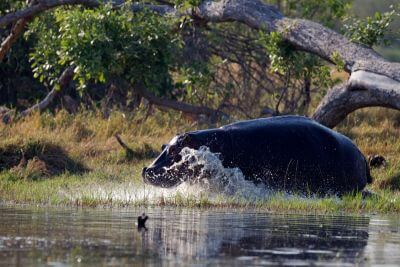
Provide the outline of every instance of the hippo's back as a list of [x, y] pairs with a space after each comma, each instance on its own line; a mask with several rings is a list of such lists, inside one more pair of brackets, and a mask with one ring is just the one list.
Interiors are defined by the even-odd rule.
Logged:
[[325, 193], [330, 191], [339, 192], [344, 192], [363, 189], [366, 183], [368, 172], [365, 158], [356, 146], [346, 137], [308, 118], [299, 116], [280, 116], [282, 117], [265, 118], [239, 122], [221, 127], [231, 136], [233, 159], [232, 166], [237, 165], [248, 179], [263, 182], [276, 189], [308, 191]]

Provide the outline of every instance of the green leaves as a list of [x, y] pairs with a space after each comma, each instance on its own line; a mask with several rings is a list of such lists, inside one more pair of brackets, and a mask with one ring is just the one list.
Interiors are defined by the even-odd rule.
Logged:
[[292, 50], [288, 44], [284, 42], [282, 37], [280, 33], [276, 32], [272, 32], [269, 34], [267, 34], [262, 31], [259, 32], [260, 37], [259, 41], [261, 45], [263, 45], [269, 57], [270, 61], [270, 68], [273, 72], [277, 72], [283, 74], [288, 70], [289, 65], [287, 63], [292, 61], [294, 54]]
[[286, 0], [281, 2], [280, 0], [283, 11], [287, 16], [292, 17], [299, 17], [316, 21], [324, 25], [332, 28], [343, 18], [350, 9], [352, 0]]
[[308, 53], [297, 51], [289, 44], [284, 41], [280, 33], [274, 32], [267, 34], [261, 31], [259, 41], [261, 45], [263, 45], [270, 60], [270, 68], [272, 72], [278, 73], [281, 75], [286, 75], [288, 81], [286, 87], [290, 84], [294, 85], [301, 80], [309, 80], [316, 88], [326, 88], [333, 85], [335, 81], [331, 80], [330, 69], [322, 60], [316, 56]]
[[71, 65], [75, 66], [74, 73], [74, 80], [78, 82], [79, 89], [84, 90], [88, 83], [105, 83], [111, 78], [117, 76], [133, 82], [140, 80], [150, 89], [156, 92], [161, 92], [166, 90], [171, 82], [169, 71], [170, 67], [174, 62], [173, 54], [179, 51], [177, 39], [180, 38], [171, 30], [174, 20], [158, 16], [147, 10], [133, 14], [128, 7], [116, 10], [109, 5], [103, 5], [96, 9], [68, 8], [60, 8], [37, 19], [30, 26], [29, 34], [35, 38], [37, 42], [30, 57], [35, 75], [48, 85], [55, 80], [66, 67]]
[[345, 67], [345, 62], [341, 56], [340, 56], [339, 52], [335, 51], [332, 55], [332, 60], [334, 64], [335, 64], [338, 71], [341, 72], [339, 71], [344, 71]]
[[189, 8], [198, 6], [202, 1], [200, 0], [174, 0], [175, 8], [176, 6], [179, 10], [180, 9], [184, 10]]
[[352, 41], [364, 44], [370, 47], [381, 44], [387, 45], [389, 44], [389, 40], [385, 38], [386, 34], [388, 33], [390, 24], [392, 23], [395, 17], [400, 15], [392, 5], [391, 7], [391, 11], [383, 13], [377, 12], [372, 16], [370, 16], [364, 19], [352, 18], [354, 19], [348, 19], [343, 28], [344, 34]]

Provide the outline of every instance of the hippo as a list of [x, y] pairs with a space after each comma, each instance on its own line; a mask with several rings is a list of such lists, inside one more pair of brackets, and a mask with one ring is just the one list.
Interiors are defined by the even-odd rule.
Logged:
[[187, 132], [174, 137], [169, 144], [163, 146], [163, 150], [150, 166], [143, 169], [142, 176], [145, 183], [166, 188], [175, 186], [199, 174], [199, 170], [188, 168], [188, 164], [174, 164], [182, 160], [181, 152], [184, 147], [196, 149], [206, 145], [212, 153], [217, 153], [225, 168], [239, 168], [246, 179], [257, 184], [263, 184], [272, 190], [322, 195], [340, 195], [348, 193], [362, 191], [367, 184], [372, 182], [367, 160], [354, 143], [347, 137], [324, 126], [309, 118], [301, 116], [279, 116], [275, 117], [241, 121], [218, 128]]

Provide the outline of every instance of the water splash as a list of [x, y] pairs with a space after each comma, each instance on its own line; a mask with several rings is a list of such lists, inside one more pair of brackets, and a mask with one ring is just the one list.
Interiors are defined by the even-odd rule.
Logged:
[[[203, 166], [199, 176], [190, 179], [181, 185], [181, 187], [194, 187], [198, 190], [230, 196], [235, 196], [245, 198], [264, 198], [270, 194], [269, 190], [263, 185], [257, 185], [252, 182], [245, 179], [245, 177], [239, 168], [224, 168], [219, 153], [212, 153], [208, 147], [202, 146], [197, 150], [185, 147], [181, 152], [182, 160], [176, 164], [181, 164], [184, 162], [189, 162], [189, 168], [195, 169], [199, 165]], [[172, 168], [176, 166], [173, 165]]]
[[170, 202], [170, 200], [178, 197], [189, 198], [193, 200], [198, 200], [205, 197], [211, 202], [217, 199], [220, 201], [225, 198], [241, 200], [252, 201], [265, 199], [271, 196], [271, 191], [263, 185], [257, 185], [250, 181], [246, 180], [243, 174], [239, 168], [224, 168], [219, 154], [212, 153], [208, 147], [203, 146], [196, 150], [185, 147], [181, 152], [182, 159], [169, 168], [178, 168], [182, 164], [187, 164], [187, 168], [194, 169], [202, 166], [199, 177], [185, 177], [184, 182], [174, 188], [166, 189], [140, 183], [128, 182], [119, 183], [115, 182], [107, 182], [90, 187], [84, 186], [66, 191], [60, 193], [71, 201], [76, 201], [91, 200], [102, 202], [106, 202], [111, 201], [125, 203], [132, 203], [157, 204], [161, 202]]

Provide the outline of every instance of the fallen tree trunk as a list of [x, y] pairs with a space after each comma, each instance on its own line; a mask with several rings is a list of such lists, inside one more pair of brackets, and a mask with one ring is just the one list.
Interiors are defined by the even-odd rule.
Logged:
[[356, 71], [351, 74], [348, 82], [330, 89], [327, 94], [319, 105], [313, 116], [314, 119], [327, 126], [333, 128], [343, 120], [345, 119], [347, 115], [358, 109], [367, 107], [376, 106], [390, 108], [400, 110], [400, 83], [386, 76], [366, 71]]
[[[161, 14], [167, 14], [177, 16], [190, 14], [194, 19], [214, 23], [234, 21], [243, 23], [252, 28], [270, 32], [275, 31], [280, 33], [285, 40], [297, 49], [314, 54], [336, 65], [338, 59], [344, 63], [344, 68], [350, 75], [348, 82], [344, 85], [330, 89], [327, 94], [314, 113], [313, 118], [330, 127], [334, 127], [350, 113], [362, 107], [380, 106], [399, 109], [400, 97], [400, 64], [387, 61], [370, 48], [360, 44], [353, 43], [342, 35], [319, 24], [311, 21], [299, 19], [293, 19], [285, 17], [273, 6], [266, 4], [260, 0], [205, 0], [197, 7], [186, 12], [179, 12], [169, 5], [155, 5], [133, 4], [132, 11], [139, 11], [145, 6]], [[67, 4], [80, 4], [90, 6], [97, 6], [99, 2], [92, 0], [41, 0], [40, 5], [36, 5], [17, 12], [0, 17], [0, 27], [28, 16], [36, 15], [48, 9]], [[153, 103], [172, 108], [177, 108], [191, 112], [198, 111], [210, 113], [206, 108], [194, 109], [185, 105], [178, 105], [170, 100], [161, 101], [148, 94], [149, 99], [153, 99]]]

